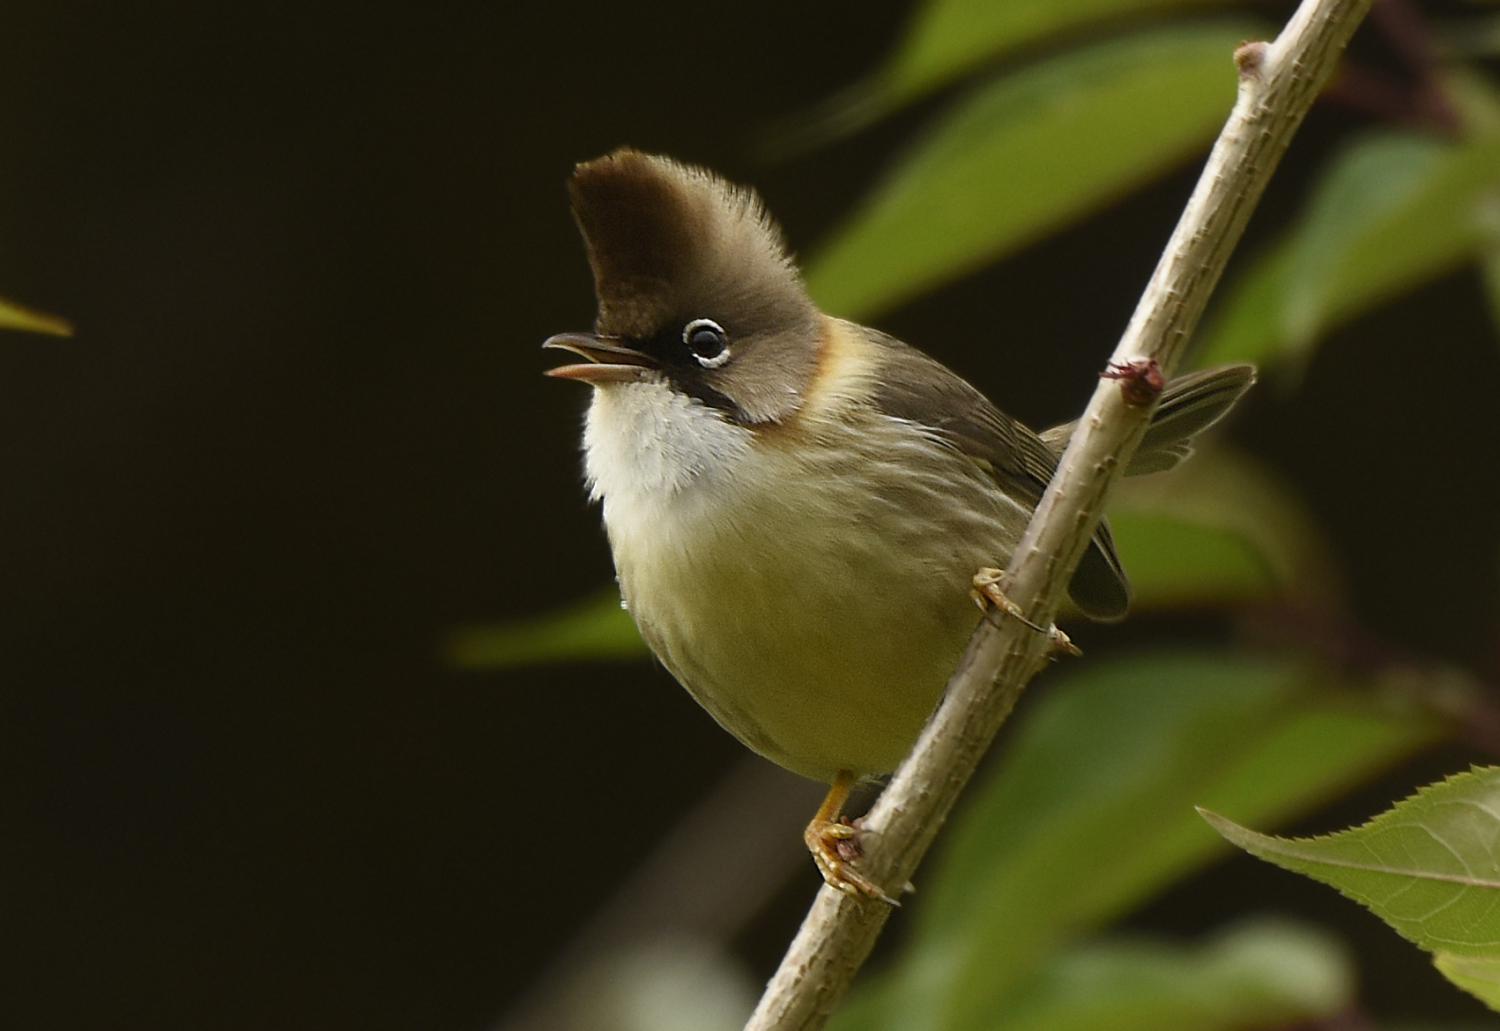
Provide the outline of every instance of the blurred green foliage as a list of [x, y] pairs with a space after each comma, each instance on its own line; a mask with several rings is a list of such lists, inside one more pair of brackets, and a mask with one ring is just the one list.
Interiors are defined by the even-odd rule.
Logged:
[[69, 323], [58, 317], [38, 312], [0, 298], [0, 330], [12, 330], [58, 336], [71, 336], [72, 329]]
[[1103, 25], [1123, 25], [1176, 8], [1227, 6], [1226, 0], [1074, 0], [1065, 4], [1052, 0], [1010, 0], [1004, 4], [982, 0], [932, 0], [917, 5], [913, 19], [886, 62], [870, 76], [837, 95], [799, 121], [782, 127], [780, 143], [805, 146], [823, 143], [864, 126], [968, 75], [984, 65], [1075, 36], [1087, 35]]
[[1167, 651], [1093, 664], [1041, 687], [1016, 734], [1005, 743], [997, 769], [972, 789], [963, 818], [949, 830], [938, 858], [926, 871], [910, 949], [903, 960], [864, 990], [881, 991], [881, 979], [901, 984], [872, 1020], [837, 1019], [838, 1031], [986, 1028], [1046, 973], [1062, 949], [1222, 853], [1219, 844], [1195, 816], [1192, 806], [1205, 803], [1275, 821], [1296, 815], [1435, 739], [1437, 725], [1376, 701], [1366, 685], [1342, 682], [1328, 670], [1297, 659], [1255, 659], [1212, 652]]
[[1500, 238], [1500, 225], [1490, 224], [1500, 213], [1496, 168], [1500, 168], [1500, 133], [1454, 143], [1406, 133], [1384, 132], [1354, 142], [1329, 166], [1302, 215], [1282, 238], [1251, 265], [1220, 308], [1222, 313], [1205, 339], [1201, 357], [1209, 365], [1232, 358], [1270, 364], [1304, 355], [1327, 330], [1382, 301], [1483, 256]]
[[1033, 979], [1003, 1000], [1004, 1026], [1015, 1031], [1157, 1031], [1168, 1028], [1192, 1028], [1201, 1031], [1236, 1031], [1247, 1027], [1285, 1025], [1331, 1017], [1349, 1005], [1355, 991], [1352, 971], [1339, 943], [1307, 927], [1264, 922], [1225, 931], [1204, 941], [1181, 945], [1140, 938], [1105, 939], [1060, 950]]
[[[1168, 28], [1130, 36], [1064, 54], [975, 89], [899, 160], [890, 174], [814, 254], [805, 269], [809, 288], [821, 306], [837, 315], [866, 319], [1076, 220], [1187, 159], [1212, 140], [1234, 98], [1234, 78], [1225, 74], [1225, 54], [1265, 26], [1241, 21], [1200, 27]], [[1141, 110], [1154, 112], [1150, 119], [1135, 117]]]
[[[1254, 923], [1195, 944], [1091, 936], [1225, 850], [1192, 809], [1201, 804], [1268, 825], [1305, 813], [1442, 736], [1446, 728], [1412, 699], [1467, 686], [1461, 677], [1405, 669], [1400, 677], [1340, 673], [1327, 656], [1226, 646], [1097, 660], [1055, 678], [1028, 704], [993, 773], [975, 787], [923, 877], [911, 940], [888, 968], [868, 976], [833, 1025], [841, 1031], [923, 1031], [1267, 1028], [1330, 1017], [1354, 1004], [1355, 991], [1341, 944], [1308, 929]], [[811, 114], [782, 142], [815, 147], [942, 89], [967, 84], [814, 253], [807, 279], [819, 301], [837, 314], [866, 317], [916, 297], [1080, 219], [1203, 151], [1227, 113], [1234, 94], [1233, 46], [1270, 30], [1264, 23], [1222, 19], [1213, 1], [1095, 0], [1060, 5], [1051, 0], [926, 0], [886, 64]], [[1286, 384], [1331, 328], [1465, 264], [1480, 270], [1497, 321], [1500, 317], [1500, 91], [1482, 66], [1467, 64], [1484, 34], [1437, 25], [1446, 48], [1405, 47], [1430, 63], [1411, 71], [1448, 116], [1423, 125], [1405, 116], [1344, 144], [1311, 187], [1301, 213], [1259, 250], [1236, 259], [1197, 345], [1200, 362], [1253, 361]], [[1173, 472], [1125, 484], [1112, 515], [1141, 609], [1215, 611], [1229, 620], [1271, 603], [1320, 618], [1343, 619], [1343, 590], [1314, 519], [1270, 473], [1221, 447]], [[476, 669], [645, 654], [612, 589], [569, 610], [521, 624], [465, 631], [451, 645], [453, 660]], [[1453, 979], [1493, 1003], [1500, 959], [1446, 945], [1438, 964]], [[1310, 870], [1287, 842], [1220, 824], [1233, 840], [1284, 865]], [[1461, 925], [1489, 899], [1436, 898]], [[1369, 828], [1324, 841], [1364, 847]], [[1315, 874], [1350, 891], [1348, 873], [1319, 868]]]
[[918, 7], [917, 15], [892, 57], [868, 87], [881, 97], [887, 109], [920, 97], [956, 79], [984, 63], [1022, 49], [1042, 45], [1055, 38], [1096, 29], [1100, 25], [1169, 9], [1223, 4], [1223, 0], [1077, 0], [1071, 3], [1058, 3], [1053, 0], [1013, 0], [1002, 5], [979, 0], [933, 0]]
[[623, 609], [617, 588], [612, 585], [599, 593], [561, 611], [518, 622], [460, 630], [451, 636], [446, 649], [449, 661], [460, 668], [482, 669], [565, 661], [615, 660], [645, 656], [648, 652], [628, 613]]

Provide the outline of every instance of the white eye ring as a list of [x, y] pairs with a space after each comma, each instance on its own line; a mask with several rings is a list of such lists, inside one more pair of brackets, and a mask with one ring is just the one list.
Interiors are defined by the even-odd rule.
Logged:
[[[698, 318], [689, 322], [683, 329], [682, 338], [698, 363], [705, 368], [712, 369], [722, 366], [730, 359], [731, 353], [727, 341], [727, 335], [719, 324], [709, 318]], [[706, 356], [697, 353], [692, 347], [691, 340], [696, 331], [705, 329], [713, 331], [725, 344], [717, 354]]]

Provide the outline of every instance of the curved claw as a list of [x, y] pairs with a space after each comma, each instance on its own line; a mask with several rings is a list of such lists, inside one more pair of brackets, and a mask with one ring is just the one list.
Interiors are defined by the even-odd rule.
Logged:
[[1054, 624], [1049, 627], [1044, 627], [1027, 618], [1020, 608], [1003, 593], [1000, 584], [1004, 576], [1004, 571], [986, 567], [979, 570], [974, 577], [971, 595], [981, 609], [987, 611], [990, 606], [1028, 627], [1048, 637], [1053, 651], [1075, 657], [1081, 656], [1082, 652], [1061, 629]]
[[814, 819], [804, 832], [804, 840], [825, 882], [845, 894], [857, 898], [875, 898], [893, 906], [900, 906], [899, 902], [858, 871], [854, 864], [863, 853], [859, 843], [860, 829], [841, 819], [825, 820]]
[[899, 906], [898, 902], [876, 884], [858, 871], [854, 865], [863, 853], [859, 838], [865, 833], [858, 825], [842, 818], [841, 811], [856, 781], [854, 774], [847, 770], [838, 772], [821, 806], [804, 831], [804, 841], [826, 883], [850, 897], [879, 899], [893, 906]]

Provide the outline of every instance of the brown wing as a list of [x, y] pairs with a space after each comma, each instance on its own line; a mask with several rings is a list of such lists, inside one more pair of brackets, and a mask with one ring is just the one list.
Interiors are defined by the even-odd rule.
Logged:
[[[874, 402], [884, 413], [926, 426], [990, 472], [1006, 494], [1034, 509], [1056, 469], [1058, 456], [1028, 427], [999, 411], [982, 393], [936, 360], [894, 338], [868, 330], [864, 331], [881, 351], [882, 371]], [[1122, 618], [1129, 604], [1129, 588], [1107, 524], [1102, 522], [1069, 585], [1070, 596], [1086, 614], [1097, 619]]]

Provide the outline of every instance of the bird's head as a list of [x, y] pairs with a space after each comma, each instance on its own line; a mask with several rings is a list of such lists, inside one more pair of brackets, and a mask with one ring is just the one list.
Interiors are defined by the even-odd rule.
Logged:
[[708, 171], [623, 148], [577, 167], [570, 182], [573, 212], [582, 232], [594, 278], [598, 307], [593, 333], [559, 333], [543, 345], [570, 351], [588, 360], [550, 370], [549, 376], [584, 381], [602, 390], [645, 380], [661, 381], [745, 426], [779, 422], [796, 413], [816, 372], [821, 315], [809, 298], [778, 230], [753, 192], [731, 185]]

